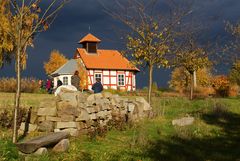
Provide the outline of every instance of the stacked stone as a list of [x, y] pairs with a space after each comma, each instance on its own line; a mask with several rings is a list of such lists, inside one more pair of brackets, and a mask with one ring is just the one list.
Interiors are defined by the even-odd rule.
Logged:
[[122, 119], [127, 122], [130, 121], [136, 121], [144, 117], [148, 117], [151, 112], [151, 108], [144, 98], [139, 97], [135, 98], [131, 98], [121, 97], [118, 95], [113, 95], [109, 92], [105, 92], [101, 94], [95, 94], [89, 95], [78, 92], [69, 91], [59, 92], [57, 98], [46, 102], [42, 102], [36, 114], [32, 114], [31, 118], [35, 121], [29, 122], [33, 125], [36, 126], [35, 130], [41, 131], [52, 132], [67, 131], [73, 136], [77, 136], [80, 134], [84, 134], [91, 130], [93, 130], [98, 126], [103, 126], [107, 125], [110, 120], [118, 120]]

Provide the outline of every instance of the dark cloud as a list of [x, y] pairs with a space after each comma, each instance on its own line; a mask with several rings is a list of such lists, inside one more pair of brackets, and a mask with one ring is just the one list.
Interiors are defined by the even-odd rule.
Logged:
[[[57, 49], [69, 58], [72, 58], [76, 48], [80, 46], [77, 43], [80, 39], [82, 37], [89, 32], [93, 33], [102, 40], [101, 48], [123, 50], [124, 46], [121, 33], [118, 29], [124, 27], [120, 23], [113, 19], [105, 12], [103, 7], [99, 2], [99, 0], [73, 0], [62, 9], [54, 23], [48, 31], [40, 34], [35, 42], [35, 47], [28, 50], [29, 55], [28, 59], [27, 70], [23, 72], [23, 76], [30, 76], [38, 78], [46, 78], [43, 67], [43, 62], [48, 60], [51, 50]], [[228, 20], [235, 22], [240, 19], [240, 0], [195, 0], [194, 7], [194, 15], [196, 19], [211, 26], [211, 30], [205, 33], [206, 39], [215, 35], [220, 35], [224, 33], [224, 26], [223, 21]], [[154, 80], [161, 86], [167, 86], [167, 82], [170, 77], [170, 70], [156, 69], [154, 73]], [[138, 81], [137, 85], [140, 87], [147, 86], [147, 71], [143, 71], [138, 74], [137, 81]], [[9, 65], [0, 70], [0, 76], [14, 76], [14, 65]], [[114, 6], [115, 1], [105, 0], [103, 1], [109, 6]], [[90, 31], [88, 30], [90, 25]]]

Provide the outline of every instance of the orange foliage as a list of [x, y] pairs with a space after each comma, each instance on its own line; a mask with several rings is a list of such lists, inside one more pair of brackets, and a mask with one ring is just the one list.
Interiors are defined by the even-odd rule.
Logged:
[[213, 87], [215, 91], [217, 96], [221, 96], [224, 97], [228, 96], [228, 92], [230, 87], [230, 82], [227, 76], [222, 75], [218, 75], [218, 76], [213, 77], [212, 82], [212, 87]]
[[84, 90], [87, 89], [88, 89], [88, 76], [87, 71], [83, 64], [83, 62], [79, 59], [77, 60], [78, 64], [78, 70], [79, 68], [78, 72], [79, 70], [80, 84], [80, 89]]
[[53, 50], [51, 53], [50, 58], [48, 62], [44, 62], [44, 68], [47, 75], [48, 73], [48, 75], [52, 73], [58, 69], [60, 67], [65, 64], [68, 60], [68, 58], [67, 60], [63, 54], [62, 54], [57, 50]]
[[238, 85], [234, 84], [235, 85], [231, 85], [228, 92], [228, 96], [232, 97], [236, 97], [238, 95], [239, 87]]

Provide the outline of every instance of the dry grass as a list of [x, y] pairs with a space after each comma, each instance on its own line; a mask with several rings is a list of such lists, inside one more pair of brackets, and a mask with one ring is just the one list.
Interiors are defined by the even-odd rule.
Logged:
[[[40, 87], [39, 83], [38, 85], [38, 80], [34, 78], [22, 78], [21, 81], [21, 90], [22, 92], [31, 93], [35, 93], [39, 91]], [[16, 79], [14, 78], [1, 78], [0, 81], [0, 92], [15, 92], [16, 90], [17, 82], [16, 84]]]

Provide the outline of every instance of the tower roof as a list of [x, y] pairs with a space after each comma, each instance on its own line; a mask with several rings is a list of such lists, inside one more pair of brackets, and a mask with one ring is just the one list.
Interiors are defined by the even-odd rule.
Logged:
[[90, 34], [88, 34], [79, 41], [79, 43], [90, 42], [97, 42], [98, 43], [102, 41], [93, 35], [89, 33]]

